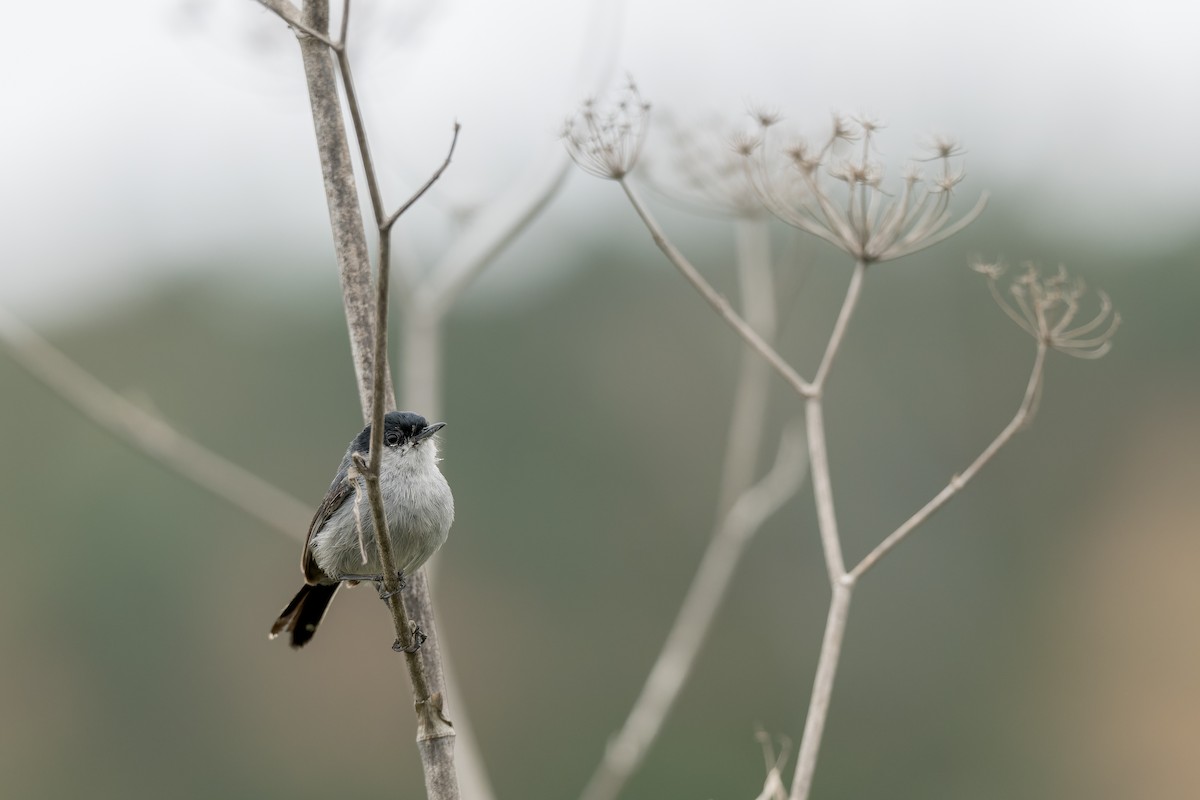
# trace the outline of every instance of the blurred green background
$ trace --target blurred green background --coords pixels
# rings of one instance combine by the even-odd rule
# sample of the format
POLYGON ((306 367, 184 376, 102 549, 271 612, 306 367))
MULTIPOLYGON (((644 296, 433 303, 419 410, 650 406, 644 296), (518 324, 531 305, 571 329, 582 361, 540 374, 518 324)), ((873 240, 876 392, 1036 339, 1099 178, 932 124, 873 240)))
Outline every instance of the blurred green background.
MULTIPOLYGON (((848 557, 860 556, 971 459, 1016 409, 1032 356, 1033 343, 1002 316, 966 263, 966 252, 1040 253, 1106 287, 1126 320, 1112 353, 1097 363, 1052 356, 1039 417, 967 490, 865 580, 855 601, 816 788, 819 796, 987 797, 1184 797, 1197 778, 1193 747, 1200 716, 1196 578, 1200 432, 1194 240, 1155 252, 1103 249, 1020 230, 999 206, 959 238, 919 257, 874 268, 827 398, 832 470, 848 557)), ((291 797, 347 792, 416 795, 419 780, 403 664, 388 648, 390 622, 369 589, 343 593, 314 644, 298 654, 264 634, 298 582, 298 544, 250 520, 89 424, 5 357, 0 358, 6 578, 0 586, 1 768, 10 797, 291 797)), ((559 798, 576 794, 641 684, 708 538, 737 350, 733 337, 628 220, 616 222, 616 247, 577 254, 588 265, 525 306, 454 313, 448 327, 444 467, 458 498, 458 521, 438 563, 439 624, 453 650, 467 703, 500 796, 559 798)), ((46 332, 70 357, 207 445, 315 505, 359 419, 335 277, 281 294, 220 278, 181 278, 87 321, 46 332)), ((828 596, 808 487, 754 541, 680 705, 626 796, 748 797, 762 780, 755 726, 779 736, 799 737, 828 596)), ((803 361, 826 330, 849 271, 841 255, 806 245, 780 278, 804 283, 785 324, 783 351, 803 361)), ((721 225, 686 242, 721 289, 733 293, 721 225)), ((778 383, 772 413, 778 423, 796 413, 796 404, 778 383)), ((529 259, 547 235, 538 227, 507 259, 529 259)))
MULTIPOLYGON (((711 112, 739 115, 750 97, 776 103, 801 131, 821 131, 830 106, 883 117, 882 156, 893 170, 928 131, 960 133, 968 152, 960 205, 990 190, 990 209, 964 233, 921 255, 872 268, 825 401, 834 490, 847 560, 857 560, 973 459, 1017 409, 1035 347, 993 304, 972 256, 1058 265, 1109 293, 1124 319, 1111 354, 1093 363, 1051 353, 1039 415, 960 496, 866 577, 856 593, 815 786, 814 798, 1179 800, 1200 788, 1200 314, 1200 241, 1194 151, 1200 81, 1195 9, 1170 2, 1113 3, 1087 12, 1068 2, 1014 2, 988 17, 946 0, 915 3, 638 2, 625 8, 616 45, 580 3, 355 3, 356 69, 388 199, 404 197, 443 158, 452 119, 465 123, 453 168, 400 225, 397 260, 429 263, 455 240, 462 216, 559 151, 554 131, 584 94, 567 77, 586 46, 635 75, 650 101, 686 120, 711 112)), ((18 6, 1 60, 12 119, 0 129, 7 178, 0 186, 0 302, 96 377, 195 439, 315 507, 360 419, 303 79, 291 36, 250 0, 132 0, 122 8, 72 1, 18 6)), ((739 342, 656 250, 617 189, 575 171, 563 192, 450 314, 445 341, 443 468, 456 493, 458 520, 436 563, 438 622, 462 685, 448 710, 468 708, 499 798, 576 798, 649 671, 710 534, 739 342)), ((0 587, 0 796, 18 798, 421 796, 407 678, 382 608, 369 588, 342 593, 313 644, 297 654, 265 633, 299 583, 299 544, 188 483, 83 418, 0 351, 0 541, 7 569, 0 587)), ((808 484, 754 539, 678 706, 623 798, 749 798, 765 776, 756 730, 799 739, 829 597, 808 484)), ((783 353, 810 376, 851 272, 845 257, 776 226, 783 353)), ((654 200, 666 229, 725 295, 735 297, 732 228, 654 200)), ((798 403, 775 381, 763 467, 798 403)))

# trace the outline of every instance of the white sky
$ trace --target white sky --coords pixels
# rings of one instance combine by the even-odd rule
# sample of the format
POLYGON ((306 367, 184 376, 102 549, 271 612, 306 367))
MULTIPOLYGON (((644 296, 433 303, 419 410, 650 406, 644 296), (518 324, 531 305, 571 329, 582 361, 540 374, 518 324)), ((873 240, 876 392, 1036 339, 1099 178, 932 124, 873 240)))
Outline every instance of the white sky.
MULTIPOLYGON (((1163 0, 1092 2, 1017 0, 988 4, 949 0, 832 2, 628 0, 621 11, 613 83, 628 69, 651 102, 685 116, 742 112, 750 100, 773 106, 804 130, 820 130, 830 109, 869 113, 889 123, 879 147, 900 158, 928 132, 951 132, 967 146, 968 192, 989 188, 1018 193, 1031 218, 1116 243, 1183 234, 1196 226, 1200 164, 1194 143, 1200 122, 1200 3, 1163 0)), ((0 189, 0 303, 27 319, 85 310, 125 296, 154 273, 274 251, 284 260, 329 248, 327 220, 299 59, 293 39, 282 23, 251 0, 128 0, 118 5, 65 0, 13 5, 0 58, 7 112, 0 139, 7 163, 0 189)), ((485 198, 527 163, 554 148, 558 124, 577 102, 576 65, 613 15, 581 0, 444 0, 434 3, 356 1, 351 31, 356 67, 386 190, 396 203, 441 160, 454 118, 465 125, 454 165, 439 185, 439 198, 424 211, 430 244, 445 233, 432 209, 485 198)), ((618 204, 591 200, 613 188, 579 172, 561 200, 573 215, 621 210, 618 204)))

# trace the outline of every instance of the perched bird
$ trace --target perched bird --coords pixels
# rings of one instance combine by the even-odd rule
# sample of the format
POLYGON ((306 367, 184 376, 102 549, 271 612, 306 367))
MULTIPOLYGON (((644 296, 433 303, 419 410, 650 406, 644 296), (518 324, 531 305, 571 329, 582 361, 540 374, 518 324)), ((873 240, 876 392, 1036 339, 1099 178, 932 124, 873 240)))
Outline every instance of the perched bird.
MULTIPOLYGON (((309 642, 336 592, 343 582, 382 581, 371 511, 367 498, 365 482, 354 465, 355 454, 367 458, 372 427, 368 424, 351 442, 328 491, 311 522, 302 557, 302 567, 305 583, 271 627, 271 639, 285 631, 291 635, 291 647, 298 648, 309 642)), ((387 531, 400 577, 417 571, 445 541, 455 513, 452 493, 438 466, 437 447, 433 437, 446 423, 429 423, 419 414, 392 411, 384 416, 379 482, 387 531)))

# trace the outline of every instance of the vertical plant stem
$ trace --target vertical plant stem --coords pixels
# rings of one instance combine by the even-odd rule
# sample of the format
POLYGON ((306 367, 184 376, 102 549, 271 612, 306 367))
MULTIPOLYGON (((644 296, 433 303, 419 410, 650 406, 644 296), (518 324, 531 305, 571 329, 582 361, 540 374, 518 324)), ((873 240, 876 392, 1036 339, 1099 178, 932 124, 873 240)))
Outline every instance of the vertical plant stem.
POLYGON ((440 394, 442 375, 442 319, 430 313, 428 308, 409 298, 404 304, 400 330, 402 352, 400 393, 405 407, 423 415, 432 421, 441 419, 444 414, 440 394))
MULTIPOLYGON (((374 298, 372 287, 370 260, 346 131, 338 97, 337 77, 331 53, 327 45, 318 39, 301 36, 299 41, 309 92, 317 144, 343 294, 343 298, 364 420, 369 416, 372 393, 372 370, 374 298)), ((302 21, 316 31, 327 31, 329 20, 329 0, 305 0, 302 11, 302 21)), ((390 404, 394 403, 390 379, 385 368, 386 388, 385 400, 390 404)))
POLYGON ((822 402, 819 397, 808 398, 805 411, 813 489, 820 535, 830 583, 835 587, 845 572, 844 562, 836 518, 825 437, 822 402))
POLYGON ((852 580, 840 580, 834 584, 827 620, 803 734, 797 757, 797 763, 792 785, 790 800, 807 800, 810 793, 832 694, 833 686, 839 662, 854 584, 852 580))
MULTIPOLYGON (((343 288, 343 295, 364 416, 372 420, 371 464, 364 471, 376 531, 387 531, 377 479, 385 409, 396 407, 386 356, 386 333, 390 227, 395 218, 380 223, 379 266, 376 290, 373 294, 369 260, 348 143, 339 102, 333 60, 327 41, 301 36, 300 44, 309 86, 317 138, 343 288)), ((418 724, 417 743, 424 770, 427 797, 442 800, 457 800, 459 794, 453 759, 454 730, 442 713, 440 656, 432 634, 418 653, 406 653, 418 724)), ((403 600, 397 592, 388 599, 399 644, 407 647, 412 641, 408 607, 415 612, 414 616, 431 629, 433 617, 427 584, 421 575, 413 576, 403 600)), ((326 32, 329 19, 327 0, 307 0, 303 10, 303 23, 314 31, 326 32)), ((399 588, 387 535, 376 536, 386 592, 395 592, 399 588)), ((365 133, 360 125, 356 132, 365 146, 365 133)))
MULTIPOLYGON (((782 442, 775 469, 752 491, 751 487, 760 453, 771 372, 770 365, 747 343, 741 348, 738 384, 735 391, 714 532, 663 647, 621 729, 611 738, 599 765, 582 793, 583 800, 613 800, 644 759, 682 691, 749 540, 767 516, 798 489, 803 475, 803 445, 799 429, 790 431, 782 442)), ((769 230, 762 219, 739 219, 736 224, 738 255, 737 263, 744 318, 770 343, 775 328, 774 295, 771 268, 769 230)))
MULTIPOLYGON (((740 354, 739 375, 736 383, 717 507, 717 519, 723 518, 736 499, 752 482, 760 455, 771 376, 770 365, 747 344, 743 344, 740 354)), ((767 341, 773 344, 776 324, 774 283, 771 272, 769 229, 764 218, 744 217, 735 221, 739 286, 744 319, 767 341)))
POLYGON ((737 313, 729 302, 715 290, 712 286, 667 237, 627 178, 618 181, 649 232, 655 244, 684 277, 701 295, 721 318, 725 321, 775 369, 780 375, 801 397, 810 397, 813 393, 812 385, 801 377, 798 372, 737 313))
POLYGON ((683 688, 746 546, 768 517, 774 513, 798 490, 804 475, 805 457, 800 427, 796 424, 783 435, 774 467, 763 479, 740 495, 715 530, 661 651, 624 725, 611 739, 601 762, 582 794, 583 800, 613 800, 642 761, 683 688))

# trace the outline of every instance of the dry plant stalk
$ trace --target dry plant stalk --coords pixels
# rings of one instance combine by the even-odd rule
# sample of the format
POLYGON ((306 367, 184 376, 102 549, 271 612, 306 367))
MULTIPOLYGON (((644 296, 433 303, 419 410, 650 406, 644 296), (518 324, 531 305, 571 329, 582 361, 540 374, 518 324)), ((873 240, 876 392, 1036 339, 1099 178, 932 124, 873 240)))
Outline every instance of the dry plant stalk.
MULTIPOLYGON (((465 223, 452 244, 429 270, 401 270, 394 276, 401 310, 401 370, 404 405, 433 418, 441 415, 442 329, 446 313, 489 263, 531 223, 563 185, 571 160, 558 148, 554 157, 535 164, 492 201, 461 216, 465 223)), ((310 0, 304 4, 304 17, 289 0, 258 0, 286 21, 297 33, 305 60, 339 261, 343 268, 343 283, 356 367, 369 363, 361 357, 371 339, 360 334, 371 327, 366 299, 370 290, 365 244, 359 249, 362 227, 344 133, 337 107, 336 84, 328 53, 333 52, 341 71, 377 224, 391 223, 403 208, 386 218, 345 50, 349 1, 344 0, 340 34, 336 40, 327 34, 327 0, 310 0), (309 19, 310 5, 325 8, 322 17, 309 19)), ((583 48, 576 85, 591 85, 601 83, 612 66, 607 62, 618 30, 615 20, 621 4, 597 2, 589 45, 583 48)), ((488 800, 494 795, 462 705, 456 708, 459 767, 465 795, 477 800, 488 800)), ((430 638, 420 652, 437 696, 444 696, 446 686, 454 683, 444 646, 432 626, 425 628, 430 638)), ((432 621, 429 585, 430 567, 412 576, 405 600, 413 617, 432 621)), ((370 378, 360 368, 360 392, 366 410, 370 378)), ((386 385, 388 407, 393 407, 390 378, 386 385)))
MULTIPOLYGON (((1032 266, 1012 283, 1006 298, 996 284, 1003 271, 998 265, 977 265, 1003 311, 1037 341, 1034 362, 1024 395, 1012 419, 965 469, 851 569, 846 568, 838 528, 826 446, 822 404, 825 385, 855 309, 869 265, 908 256, 947 239, 975 219, 987 204, 985 194, 967 214, 955 219, 950 204, 952 192, 965 175, 952 161, 962 152, 952 140, 936 139, 931 148, 939 169, 928 182, 914 164, 906 171, 900 193, 883 191, 884 168, 872 159, 872 141, 881 126, 875 120, 835 118, 830 135, 816 147, 800 139, 776 152, 769 143, 769 131, 780 122, 777 113, 754 111, 758 132, 733 139, 730 146, 744 158, 745 172, 766 209, 783 221, 844 251, 855 263, 845 297, 812 380, 806 380, 712 286, 668 238, 630 181, 646 136, 650 108, 631 81, 610 111, 590 100, 565 124, 562 135, 568 152, 588 173, 618 182, 658 248, 729 326, 791 386, 805 406, 808 451, 818 526, 831 587, 831 600, 794 774, 787 796, 790 800, 807 800, 810 794, 856 582, 886 554, 954 496, 1032 419, 1040 395, 1047 351, 1053 349, 1081 358, 1098 358, 1106 352, 1120 321, 1106 295, 1099 293, 1099 309, 1089 321, 1076 324, 1085 287, 1062 271, 1043 279, 1032 266), (780 163, 790 164, 792 172, 780 174, 780 163)), ((768 767, 768 778, 760 798, 784 796, 778 764, 768 767)), ((586 800, 612 800, 621 786, 613 780, 608 794, 585 793, 586 800)), ((638 704, 654 707, 644 693, 638 704)))
MULTIPOLYGON (((768 365, 747 345, 742 350, 723 463, 714 530, 663 646, 624 724, 609 740, 604 755, 582 793, 583 800, 612 800, 642 763, 684 687, 743 554, 762 524, 799 490, 807 464, 803 428, 794 424, 782 435, 774 467, 755 484, 755 475, 765 429, 770 373, 768 365)), ((744 319, 766 340, 772 342, 776 327, 775 295, 768 228, 760 207, 749 202, 752 195, 740 166, 721 163, 722 142, 688 138, 674 175, 664 175, 660 188, 677 200, 722 215, 734 215, 737 244, 736 265, 744 319)))
MULTIPOLYGON (((386 530, 378 477, 385 410, 396 407, 387 367, 387 321, 391 230, 396 221, 439 177, 450 161, 450 156, 421 189, 391 214, 386 214, 362 119, 346 49, 349 2, 343 3, 340 36, 336 41, 328 37, 329 16, 327 0, 305 2, 302 15, 286 0, 271 0, 265 3, 297 31, 308 80, 326 193, 343 280, 343 292, 364 414, 372 424, 369 463, 357 465, 366 485, 375 530, 386 530), (331 53, 335 55, 353 122, 378 230, 378 266, 373 297, 354 174, 339 104, 331 53)), ((396 649, 406 654, 418 723, 417 742, 425 774, 426 794, 431 798, 457 800, 459 793, 454 760, 454 729, 443 713, 444 684, 427 581, 414 578, 403 599, 388 536, 376 536, 385 593, 397 636, 396 649), (428 635, 423 647, 414 643, 411 616, 420 619, 428 635)), ((451 153, 459 130, 456 123, 451 153)))
POLYGON ((0 307, 0 337, 12 357, 30 374, 96 424, 136 449, 266 525, 293 539, 302 539, 311 510, 307 505, 261 478, 191 439, 162 419, 105 385, 4 309, 0 307))

